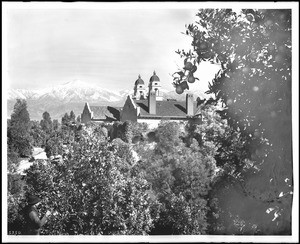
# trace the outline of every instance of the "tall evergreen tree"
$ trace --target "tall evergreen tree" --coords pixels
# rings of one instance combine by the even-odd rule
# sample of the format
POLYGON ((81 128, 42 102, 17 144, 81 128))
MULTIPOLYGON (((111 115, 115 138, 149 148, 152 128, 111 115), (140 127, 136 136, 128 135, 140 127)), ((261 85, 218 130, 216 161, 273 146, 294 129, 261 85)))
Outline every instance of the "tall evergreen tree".
POLYGON ((69 117, 71 122, 75 122, 75 117, 76 119, 75 112, 74 114, 73 109, 70 113, 70 116, 69 117))
POLYGON ((29 114, 27 110, 27 105, 26 100, 17 99, 17 101, 15 105, 14 106, 14 110, 11 116, 11 119, 9 124, 8 125, 8 150, 16 152, 20 156, 30 156, 31 154, 30 123, 30 119, 29 114))
POLYGON ((69 117, 68 113, 65 113, 63 117, 62 118, 62 125, 68 125, 70 121, 70 115, 69 117))

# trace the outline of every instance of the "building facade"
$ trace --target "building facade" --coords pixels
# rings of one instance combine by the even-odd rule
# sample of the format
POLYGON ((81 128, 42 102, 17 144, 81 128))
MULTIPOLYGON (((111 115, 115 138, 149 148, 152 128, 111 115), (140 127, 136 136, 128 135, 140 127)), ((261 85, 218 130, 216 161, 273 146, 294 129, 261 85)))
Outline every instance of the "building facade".
POLYGON ((201 120, 201 113, 199 108, 197 107, 197 103, 194 101, 193 94, 186 94, 186 101, 166 100, 156 101, 156 92, 150 91, 147 100, 138 100, 133 98, 129 95, 126 100, 120 115, 120 121, 124 122, 128 120, 141 123, 143 122, 148 124, 150 128, 154 128, 158 125, 160 121, 185 121, 193 119, 197 120, 201 120))
POLYGON ((148 124, 150 128, 155 128, 161 120, 168 121, 185 121, 193 119, 197 122, 201 121, 201 112, 194 100, 193 94, 186 94, 186 98, 185 101, 178 101, 174 99, 168 99, 164 100, 161 88, 161 83, 159 78, 154 71, 154 72, 149 81, 148 92, 146 86, 140 75, 138 77, 134 84, 134 90, 133 95, 128 95, 123 107, 121 108, 115 108, 107 106, 89 106, 88 102, 85 105, 81 117, 82 124, 91 121, 99 121, 108 122, 119 121, 123 122, 128 121, 138 122, 142 123, 143 122, 148 124))

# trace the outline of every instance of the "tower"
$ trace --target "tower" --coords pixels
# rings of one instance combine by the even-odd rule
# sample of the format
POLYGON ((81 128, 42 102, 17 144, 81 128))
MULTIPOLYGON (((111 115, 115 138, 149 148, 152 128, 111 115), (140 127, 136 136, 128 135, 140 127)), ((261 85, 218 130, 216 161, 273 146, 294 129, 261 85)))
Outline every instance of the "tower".
POLYGON ((134 98, 138 100, 142 100, 146 98, 146 90, 144 81, 142 80, 140 75, 139 75, 137 80, 135 81, 134 90, 134 98))
POLYGON ((154 91, 156 95, 156 100, 158 101, 162 101, 163 99, 161 89, 161 85, 159 77, 157 76, 155 71, 154 70, 153 74, 150 79, 149 84, 149 92, 152 91, 154 91))

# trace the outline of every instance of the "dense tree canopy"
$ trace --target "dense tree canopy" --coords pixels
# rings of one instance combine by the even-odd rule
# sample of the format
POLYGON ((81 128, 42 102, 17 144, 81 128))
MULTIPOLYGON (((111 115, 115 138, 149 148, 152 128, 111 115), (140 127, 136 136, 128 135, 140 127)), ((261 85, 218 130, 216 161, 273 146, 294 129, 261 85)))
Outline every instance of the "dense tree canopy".
POLYGON ((208 193, 214 177, 216 167, 214 158, 205 153, 195 139, 192 144, 185 144, 185 138, 189 136, 185 129, 185 125, 174 122, 161 123, 155 131, 155 141, 151 142, 154 146, 147 146, 145 142, 139 142, 143 145, 141 149, 137 144, 135 147, 141 158, 140 162, 136 166, 140 171, 144 172, 145 177, 150 184, 152 193, 161 204, 160 214, 158 219, 155 222, 155 227, 150 234, 203 234, 207 233, 208 224, 207 220, 208 204, 208 193))
POLYGON ((241 133, 247 144, 244 151, 252 162, 251 167, 244 161, 240 168, 240 180, 229 181, 232 190, 227 196, 233 195, 231 199, 227 199, 225 195, 219 196, 223 205, 231 222, 238 219, 244 228, 230 228, 234 225, 227 224, 220 232, 229 233, 247 233, 258 232, 268 234, 284 233, 288 234, 291 230, 292 183, 291 122, 291 10, 287 9, 254 10, 246 8, 239 13, 234 12, 230 9, 200 9, 197 15, 198 20, 193 24, 187 26, 186 34, 193 38, 192 45, 193 49, 188 52, 183 50, 178 52, 184 59, 184 70, 175 73, 174 83, 177 87, 181 82, 187 81, 189 75, 194 72, 193 67, 201 62, 206 61, 221 65, 221 70, 209 85, 208 93, 214 94, 217 100, 222 102, 225 107, 220 113, 222 117, 227 119, 230 126, 241 133), (234 207, 230 210, 225 206, 235 206, 239 201, 245 204, 242 209, 234 207), (242 188, 236 189, 242 183, 242 188), (255 226, 251 230, 250 226, 255 226))
POLYGON ((71 146, 65 153, 64 160, 60 164, 42 163, 33 165, 27 172, 27 184, 31 187, 33 191, 43 198, 47 209, 51 208, 58 213, 50 219, 48 226, 44 230, 43 234, 87 234, 91 235, 98 234, 144 234, 149 232, 153 224, 155 217, 151 215, 151 207, 154 203, 147 194, 148 184, 138 173, 131 173, 130 161, 126 163, 126 157, 122 158, 117 152, 117 150, 103 135, 95 133, 90 134, 88 131, 83 133, 79 141, 71 146))

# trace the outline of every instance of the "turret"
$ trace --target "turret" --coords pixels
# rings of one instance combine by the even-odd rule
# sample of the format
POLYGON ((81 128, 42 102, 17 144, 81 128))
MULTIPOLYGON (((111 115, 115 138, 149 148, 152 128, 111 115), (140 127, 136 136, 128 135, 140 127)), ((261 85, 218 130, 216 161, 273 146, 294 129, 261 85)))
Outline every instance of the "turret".
POLYGON ((149 84, 149 91, 154 91, 156 95, 156 100, 159 101, 163 100, 161 89, 161 83, 159 77, 157 76, 155 71, 154 70, 153 74, 150 79, 149 84))
POLYGON ((138 100, 141 100, 146 98, 146 90, 144 81, 142 80, 140 75, 139 74, 138 78, 135 83, 134 88, 134 98, 138 100))

